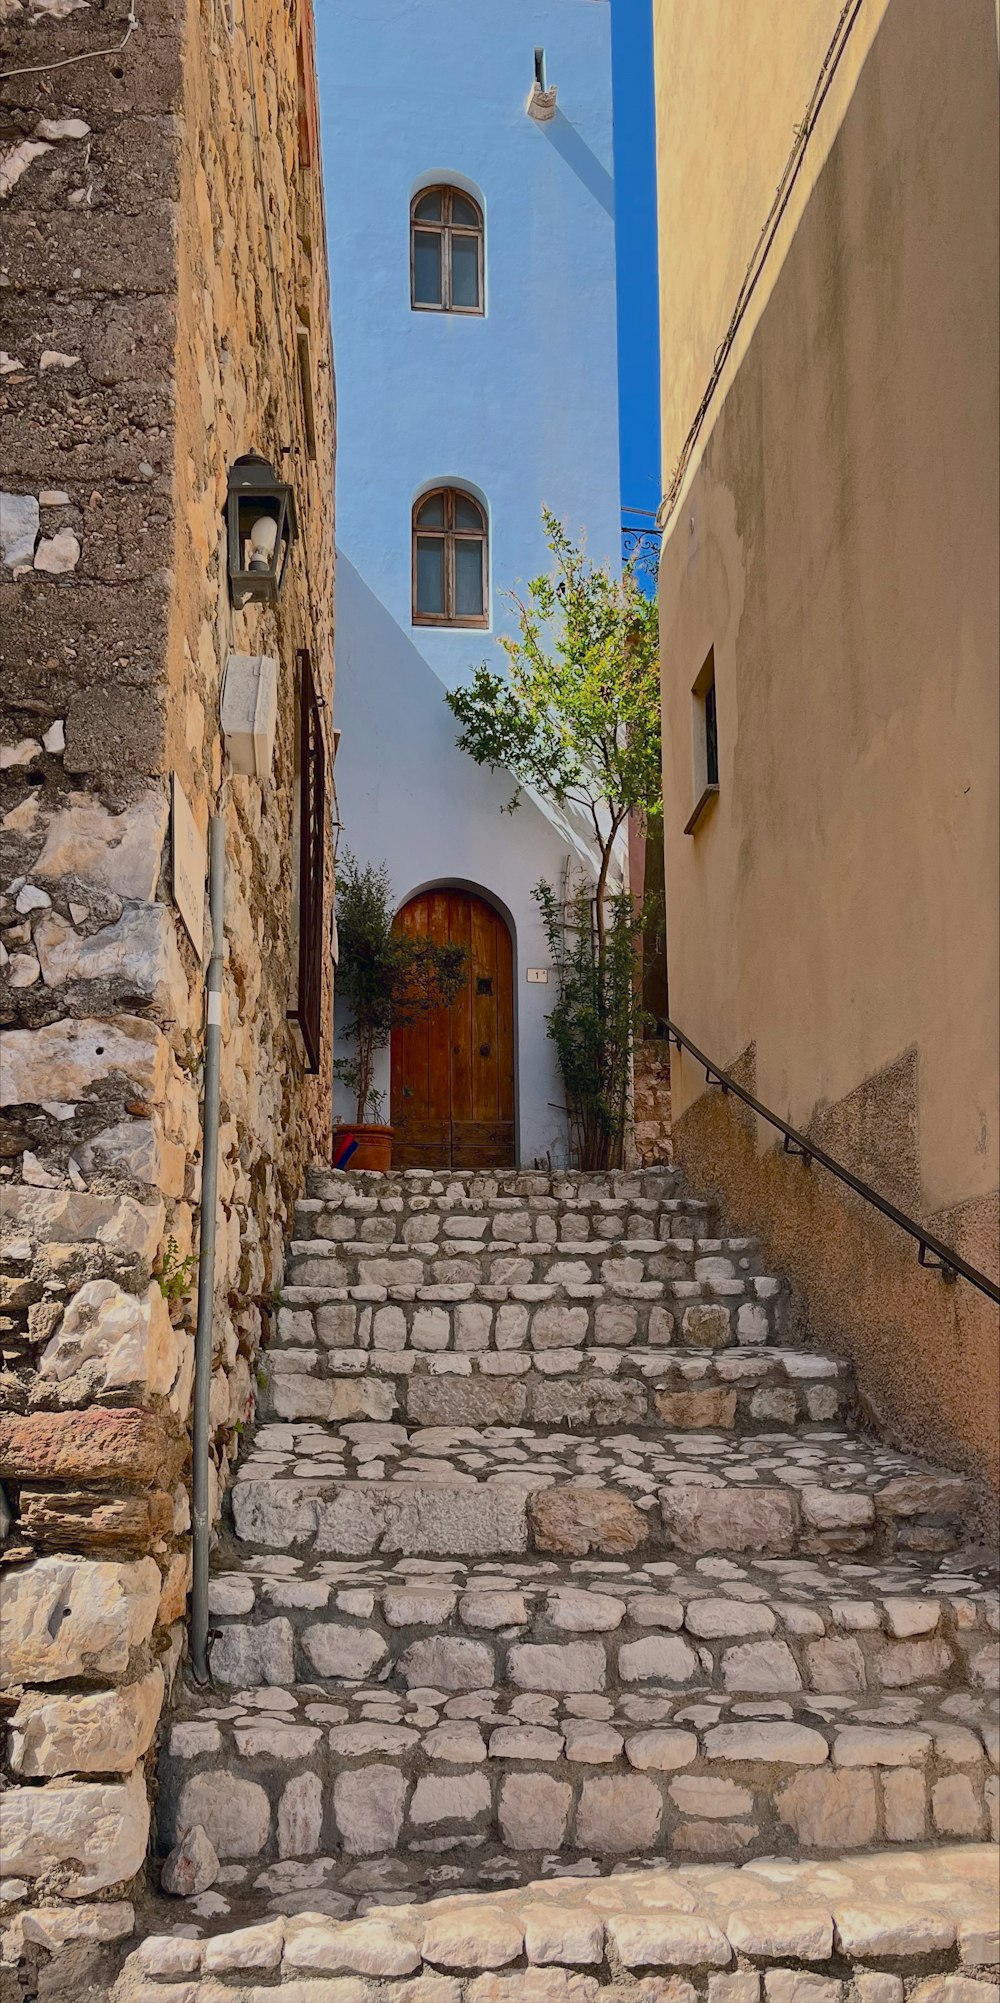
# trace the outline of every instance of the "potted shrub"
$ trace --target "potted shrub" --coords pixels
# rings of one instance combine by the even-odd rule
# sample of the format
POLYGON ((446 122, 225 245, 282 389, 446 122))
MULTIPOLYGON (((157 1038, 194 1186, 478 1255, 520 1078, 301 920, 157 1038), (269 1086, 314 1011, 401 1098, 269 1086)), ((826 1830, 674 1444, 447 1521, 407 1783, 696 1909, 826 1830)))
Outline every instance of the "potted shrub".
POLYGON ((427 936, 393 931, 395 905, 386 865, 361 866, 349 851, 344 852, 339 866, 336 909, 340 953, 337 970, 337 992, 350 1012, 343 1039, 354 1048, 352 1055, 335 1060, 334 1073, 355 1094, 356 1120, 335 1127, 333 1165, 383 1171, 391 1166, 392 1128, 383 1121, 384 1095, 373 1087, 376 1055, 389 1044, 393 1029, 410 1027, 425 1015, 452 1004, 465 983, 468 953, 462 945, 437 944, 427 936))

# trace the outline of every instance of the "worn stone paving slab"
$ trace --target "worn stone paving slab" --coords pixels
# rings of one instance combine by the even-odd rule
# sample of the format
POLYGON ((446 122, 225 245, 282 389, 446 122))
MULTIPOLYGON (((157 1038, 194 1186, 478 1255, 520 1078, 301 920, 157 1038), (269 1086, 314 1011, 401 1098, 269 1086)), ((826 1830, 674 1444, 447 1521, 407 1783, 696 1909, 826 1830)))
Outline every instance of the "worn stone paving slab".
MULTIPOLYGON (((633 1861, 613 1877, 540 1878, 511 1889, 457 1890, 469 1873, 447 1862, 419 1880, 396 1860, 313 1871, 311 1885, 294 1887, 293 1867, 278 1865, 257 1878, 256 1889, 268 1897, 269 1917, 229 1866, 225 1892, 187 1903, 198 1916, 178 1926, 161 1904, 144 1916, 146 1935, 126 1961, 113 2003, 217 2003, 282 1996, 302 2003, 629 2003, 997 2003, 996 1854, 975 1845, 937 1849, 883 1850, 875 1858, 849 1853, 830 1863, 763 1860, 734 1868, 642 1868, 633 1861), (873 1863, 882 1901, 872 1908, 873 1863)), ((13 1961, 18 1941, 8 1934, 6 1954, 13 1961)))
POLYGON ((785 1335, 787 1301, 777 1279, 750 1275, 727 1280, 619 1281, 614 1287, 584 1278, 560 1282, 518 1280, 508 1260, 505 1279, 487 1282, 457 1276, 424 1284, 395 1278, 351 1284, 336 1276, 324 1259, 309 1261, 310 1281, 290 1280, 283 1286, 278 1331, 280 1344, 368 1352, 372 1357, 403 1352, 465 1355, 482 1350, 504 1354, 537 1350, 639 1347, 660 1351, 674 1344, 709 1351, 779 1343, 785 1335))
POLYGON ((698 1285, 708 1297, 742 1295, 761 1270, 760 1248, 754 1239, 658 1238, 648 1232, 614 1239, 558 1239, 544 1244, 521 1235, 530 1219, 518 1217, 507 1220, 507 1236, 499 1243, 495 1224, 493 1239, 485 1243, 467 1234, 471 1220, 445 1220, 445 1233, 464 1222, 466 1235, 381 1243, 364 1240, 293 1239, 288 1251, 287 1276, 292 1284, 395 1288, 406 1285, 421 1289, 441 1283, 468 1282, 475 1286, 543 1286, 570 1297, 579 1289, 595 1289, 613 1298, 671 1297, 674 1282, 698 1285))
POLYGON ((757 1550, 774 1556, 907 1548, 942 1552, 956 1547, 973 1500, 970 1483, 853 1434, 822 1428, 741 1437, 715 1432, 682 1433, 634 1431, 592 1439, 530 1427, 426 1427, 358 1420, 334 1428, 317 1421, 262 1424, 231 1494, 236 1533, 244 1541, 280 1549, 314 1541, 317 1551, 355 1557, 381 1549, 421 1555, 516 1553, 530 1547, 586 1555, 588 1548, 616 1554, 654 1544, 691 1552, 757 1550))
POLYGON ((609 1425, 660 1424, 673 1430, 763 1430, 820 1422, 844 1424, 854 1409, 854 1377, 849 1363, 817 1353, 772 1347, 715 1352, 602 1345, 502 1352, 486 1347, 491 1311, 469 1306, 467 1335, 482 1337, 484 1347, 464 1353, 315 1346, 313 1317, 282 1308, 278 1319, 286 1340, 268 1349, 263 1414, 276 1419, 393 1420, 410 1425, 493 1425, 531 1421, 600 1433, 609 1425))
MULTIPOLYGON (((611 1858, 633 1851, 709 1858, 828 1850, 929 1837, 980 1839, 998 1833, 998 1700, 988 1695, 928 1688, 846 1695, 793 1692, 774 1697, 708 1690, 700 1680, 697 1650, 680 1635, 653 1632, 621 1648, 617 1684, 608 1678, 605 1648, 593 1636, 509 1645, 504 1685, 492 1685, 493 1651, 484 1639, 430 1636, 412 1643, 401 1665, 404 1690, 381 1683, 377 1634, 355 1659, 359 1682, 337 1689, 264 1685, 223 1693, 215 1703, 192 1691, 176 1716, 161 1764, 161 1844, 165 1850, 198 1823, 224 1859, 441 1850, 502 1840, 511 1852, 593 1852, 611 1858)), ((737 1644, 752 1685, 751 1655, 774 1644, 737 1644)))
POLYGON ((607 1689, 618 1684, 621 1653, 652 1634, 682 1636, 686 1646, 675 1651, 678 1681, 757 1691, 809 1689, 830 1694, 905 1689, 917 1684, 995 1690, 1000 1675, 998 1595, 991 1565, 898 1557, 875 1564, 776 1559, 741 1565, 714 1557, 694 1561, 532 1560, 464 1564, 424 1560, 339 1561, 247 1554, 234 1545, 228 1571, 219 1563, 210 1585, 212 1675, 223 1687, 259 1681, 349 1682, 377 1667, 378 1675, 405 1681, 412 1648, 428 1639, 475 1638, 480 1677, 488 1660, 492 1685, 505 1683, 510 1649, 524 1642, 559 1643, 583 1634, 605 1650, 607 1689))
POLYGON ((494 1169, 442 1170, 407 1169, 382 1172, 335 1171, 315 1164, 306 1170, 307 1202, 375 1209, 428 1198, 448 1202, 509 1200, 514 1198, 550 1200, 562 1207, 583 1206, 598 1210, 636 1201, 689 1200, 681 1170, 671 1166, 635 1171, 615 1171, 494 1169))

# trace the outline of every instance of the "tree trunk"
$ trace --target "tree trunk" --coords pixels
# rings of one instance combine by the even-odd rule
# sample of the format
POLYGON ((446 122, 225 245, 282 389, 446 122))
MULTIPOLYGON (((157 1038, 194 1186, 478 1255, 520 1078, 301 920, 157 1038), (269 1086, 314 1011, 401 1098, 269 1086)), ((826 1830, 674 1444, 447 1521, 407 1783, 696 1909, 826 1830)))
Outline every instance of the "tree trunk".
POLYGON ((371 1028, 365 1029, 358 1025, 358 1092, 356 1112, 356 1121, 359 1126, 364 1124, 367 1105, 371 1090, 374 1064, 374 1048, 371 1028))

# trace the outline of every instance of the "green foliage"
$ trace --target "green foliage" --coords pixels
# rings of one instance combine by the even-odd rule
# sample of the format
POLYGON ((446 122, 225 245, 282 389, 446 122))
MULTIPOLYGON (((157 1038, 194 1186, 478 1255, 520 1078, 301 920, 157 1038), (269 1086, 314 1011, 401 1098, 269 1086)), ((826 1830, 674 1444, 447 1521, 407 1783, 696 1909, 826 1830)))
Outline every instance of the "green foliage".
POLYGON ((508 660, 507 675, 493 673, 483 663, 469 685, 449 693, 446 700, 462 727, 458 742, 480 765, 510 770, 519 784, 509 809, 517 807, 521 787, 529 786, 558 805, 576 805, 589 813, 600 858, 596 918, 598 956, 603 956, 608 871, 616 835, 630 812, 639 811, 648 821, 662 812, 657 607, 641 590, 634 566, 618 578, 608 568, 592 566, 551 511, 542 509, 548 544, 555 560, 554 574, 530 581, 526 602, 511 594, 520 632, 500 639, 508 660))
POLYGON ((591 820, 599 864, 593 900, 586 884, 571 896, 565 915, 551 885, 536 888, 558 982, 557 1002, 548 1020, 548 1033, 556 1045, 580 1166, 599 1169, 618 1163, 628 1115, 632 1040, 645 1015, 637 993, 636 940, 645 923, 626 894, 608 894, 609 872, 616 839, 630 812, 649 824, 662 814, 657 606, 642 590, 635 564, 620 577, 590 563, 552 512, 542 509, 547 541, 555 561, 553 574, 530 581, 525 602, 512 593, 519 631, 500 640, 508 658, 506 676, 481 665, 469 685, 446 696, 462 731, 457 742, 481 765, 511 771, 519 786, 508 808, 513 811, 525 786, 557 805, 583 809, 591 820))
POLYGON ((410 1027, 427 1014, 451 1005, 464 985, 468 955, 464 946, 436 943, 427 936, 393 932, 394 900, 386 865, 361 867, 350 851, 343 851, 338 872, 337 916, 340 956, 337 972, 337 989, 352 1015, 344 1032, 345 1040, 354 1045, 354 1056, 335 1061, 334 1074, 356 1094, 356 1123, 364 1124, 369 1110, 377 1123, 384 1106, 384 1095, 372 1090, 375 1055, 389 1043, 393 1028, 410 1027))
POLYGON ((189 1296, 194 1271, 198 1264, 198 1255, 192 1252, 181 1258, 176 1238, 171 1235, 167 1241, 159 1271, 156 1277, 162 1295, 171 1306, 189 1296))
POLYGON ((552 886, 542 881, 535 890, 557 979, 557 1001, 547 1020, 548 1034, 555 1044, 564 1085, 578 1166, 598 1170, 618 1166, 629 1113, 632 1045, 636 1032, 650 1021, 642 1007, 636 984, 636 941, 646 921, 626 892, 610 899, 604 954, 598 955, 590 887, 582 882, 569 898, 565 911, 552 886))

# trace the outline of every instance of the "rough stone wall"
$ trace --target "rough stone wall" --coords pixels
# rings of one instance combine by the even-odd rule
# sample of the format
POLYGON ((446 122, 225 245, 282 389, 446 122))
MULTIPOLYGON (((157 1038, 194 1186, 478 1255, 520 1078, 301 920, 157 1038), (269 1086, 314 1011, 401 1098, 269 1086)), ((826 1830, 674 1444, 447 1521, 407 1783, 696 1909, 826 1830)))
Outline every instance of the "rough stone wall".
POLYGON ((643 1167, 672 1162, 672 1148, 669 1045, 665 1040, 647 1039, 636 1044, 633 1062, 633 1122, 632 1139, 639 1164, 643 1167))
MULTIPOLYGON (((329 1119, 329 1035, 318 1077, 308 1077, 287 1011, 298 962, 296 649, 308 646, 321 695, 332 791, 333 384, 308 0, 242 0, 233 11, 221 0, 159 0, 127 40, 128 0, 2 0, 6 55, 2 92, 4 533, 0 602, 4 658, 0 699, 0 1083, 4 1309, 0 1479, 9 1516, 0 1702, 10 1717, 3 1815, 25 1882, 78 1899, 129 1879, 143 1864, 148 1834, 147 1767, 160 1708, 181 1650, 189 1561, 189 1430, 201 1159, 204 972, 172 899, 171 776, 181 784, 203 837, 212 811, 227 823, 226 960, 212 1419, 219 1494, 248 1416, 290 1208, 305 1160, 323 1150, 329 1119), (255 448, 294 484, 301 532, 278 609, 229 607, 222 514, 229 466, 255 448), (230 650, 278 657, 279 719, 271 776, 260 782, 231 774, 218 727, 222 674, 230 650), (310 407, 299 374, 300 334, 308 335, 310 407)), ((324 1025, 331 1013, 329 953, 324 952, 324 1025)))

